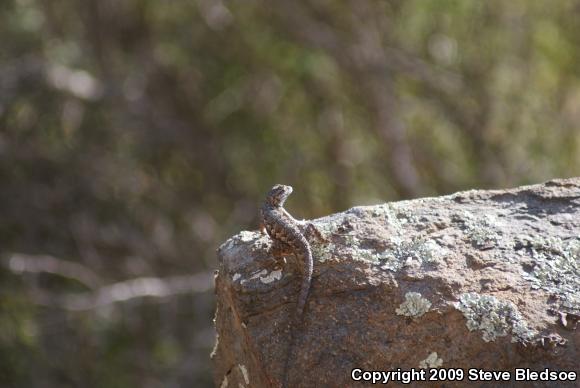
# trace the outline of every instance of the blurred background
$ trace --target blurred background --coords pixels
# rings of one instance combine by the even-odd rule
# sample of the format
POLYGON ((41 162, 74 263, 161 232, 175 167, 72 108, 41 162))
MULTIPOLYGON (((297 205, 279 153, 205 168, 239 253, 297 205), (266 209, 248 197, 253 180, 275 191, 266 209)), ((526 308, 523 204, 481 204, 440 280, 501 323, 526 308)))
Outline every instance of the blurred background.
POLYGON ((0 387, 212 387, 210 353, 214 343, 212 278, 216 263, 215 249, 228 237, 244 229, 257 229, 257 207, 273 183, 293 184, 295 191, 287 206, 296 218, 314 218, 359 205, 450 193, 464 189, 509 187, 580 174, 580 1, 358 0, 339 2, 325 0, 285 1, 1 0, 0 11, 0 387))

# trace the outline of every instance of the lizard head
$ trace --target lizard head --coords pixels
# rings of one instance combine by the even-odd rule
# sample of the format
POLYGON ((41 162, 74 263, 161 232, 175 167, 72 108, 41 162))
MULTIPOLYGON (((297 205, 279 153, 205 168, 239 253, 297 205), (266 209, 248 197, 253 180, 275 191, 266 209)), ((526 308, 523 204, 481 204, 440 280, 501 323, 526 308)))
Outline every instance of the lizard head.
POLYGON ((273 186, 271 190, 268 192, 266 200, 270 205, 276 207, 283 206, 289 195, 290 195, 294 189, 290 186, 278 184, 273 186))

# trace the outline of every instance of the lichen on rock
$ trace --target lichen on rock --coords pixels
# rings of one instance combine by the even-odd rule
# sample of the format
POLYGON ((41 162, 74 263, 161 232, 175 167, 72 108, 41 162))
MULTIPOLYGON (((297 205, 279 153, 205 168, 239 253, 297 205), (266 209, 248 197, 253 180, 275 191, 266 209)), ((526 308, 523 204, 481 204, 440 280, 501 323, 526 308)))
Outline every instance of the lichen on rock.
MULTIPOLYGON (((295 387, 352 386, 350 370, 361 366, 361 359, 369 370, 383 370, 386 364, 401 369, 442 367, 443 363, 467 370, 475 366, 487 370, 511 370, 524 367, 539 371, 548 365, 557 370, 578 370, 578 332, 576 318, 580 311, 580 177, 507 190, 469 191, 442 197, 358 207, 312 221, 324 237, 306 236, 311 245, 314 263, 313 279, 303 320, 295 338, 300 344, 300 356, 294 356, 290 379, 295 387)), ((218 274, 215 281, 217 298, 216 327, 219 339, 212 357, 216 365, 215 386, 276 386, 282 379, 297 297, 303 276, 304 263, 293 255, 276 256, 269 236, 256 232, 240 232, 219 248, 218 274)), ((518 387, 520 382, 506 382, 506 386, 518 387)), ((578 382, 558 386, 576 387, 578 382)))
POLYGON ((422 360, 419 364, 419 368, 425 369, 434 368, 438 368, 442 366, 443 364, 443 360, 438 356, 437 352, 433 352, 429 354, 429 355, 426 359, 422 360))
POLYGON ((499 299, 493 296, 487 295, 481 295, 473 292, 461 294, 460 301, 455 304, 456 308, 461 311, 467 320, 466 325, 470 331, 479 330, 483 332, 482 339, 487 342, 493 341, 497 338, 512 334, 512 342, 531 340, 537 333, 533 330, 529 328, 526 322, 518 311, 516 306, 512 302, 499 299))
POLYGON ((416 318, 421 316, 427 312, 431 306, 431 302, 425 298, 419 293, 415 292, 407 292, 405 295, 405 301, 396 310, 396 314, 416 318))
POLYGON ((542 289, 560 296, 562 306, 574 312, 580 312, 580 237, 565 239, 550 236, 546 237, 521 235, 514 240, 514 250, 528 249, 533 260, 533 267, 529 272, 524 271, 522 277, 532 283, 532 289, 542 289))

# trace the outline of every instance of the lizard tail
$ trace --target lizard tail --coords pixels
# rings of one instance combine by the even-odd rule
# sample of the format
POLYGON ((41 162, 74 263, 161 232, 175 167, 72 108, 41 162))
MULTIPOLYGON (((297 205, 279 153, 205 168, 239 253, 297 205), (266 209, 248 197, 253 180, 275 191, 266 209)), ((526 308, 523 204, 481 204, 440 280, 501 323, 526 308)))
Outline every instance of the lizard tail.
POLYGON ((312 280, 313 266, 313 262, 312 255, 309 248, 307 250, 305 260, 303 260, 306 266, 302 281, 299 295, 298 300, 296 312, 296 321, 300 321, 303 314, 308 297, 312 280))
POLYGON ((308 296, 310 289, 313 270, 313 263, 312 256, 310 249, 306 249, 305 260, 300 260, 306 263, 306 270, 304 274, 298 299, 297 308, 294 316, 293 323, 290 328, 290 338, 287 349, 282 386, 284 388, 288 388, 289 378, 289 372, 293 358, 294 360, 293 353, 297 333, 300 329, 302 325, 302 318, 308 296))
POLYGON ((291 366, 292 356, 295 340, 297 328, 295 326, 290 328, 291 332, 290 334, 290 338, 287 349, 286 354, 282 384, 282 388, 288 388, 289 378, 289 371, 291 366))

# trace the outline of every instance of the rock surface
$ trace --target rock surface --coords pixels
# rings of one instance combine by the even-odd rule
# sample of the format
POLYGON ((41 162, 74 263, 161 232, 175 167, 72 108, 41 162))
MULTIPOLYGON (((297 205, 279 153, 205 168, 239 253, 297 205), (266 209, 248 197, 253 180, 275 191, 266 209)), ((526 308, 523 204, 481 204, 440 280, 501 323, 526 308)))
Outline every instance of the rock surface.
MULTIPOLYGON (((302 326, 298 334, 290 380, 291 387, 347 387, 365 385, 350 378, 354 368, 366 371, 419 371, 423 368, 441 368, 438 377, 455 378, 455 382, 432 381, 410 386, 489 386, 474 369, 510 372, 509 380, 501 383, 506 386, 580 386, 580 377, 574 381, 515 383, 515 368, 529 368, 533 371, 580 372, 580 326, 577 322, 580 315, 580 177, 509 190, 459 192, 453 195, 360 207, 312 221, 329 241, 322 243, 312 242, 315 263, 314 276, 302 326)), ((219 266, 216 278, 217 310, 215 320, 218 338, 213 355, 216 387, 277 387, 280 383, 290 331, 289 324, 294 310, 300 283, 300 272, 292 256, 274 259, 269 252, 271 240, 258 232, 245 231, 231 238, 218 249, 219 266)))

